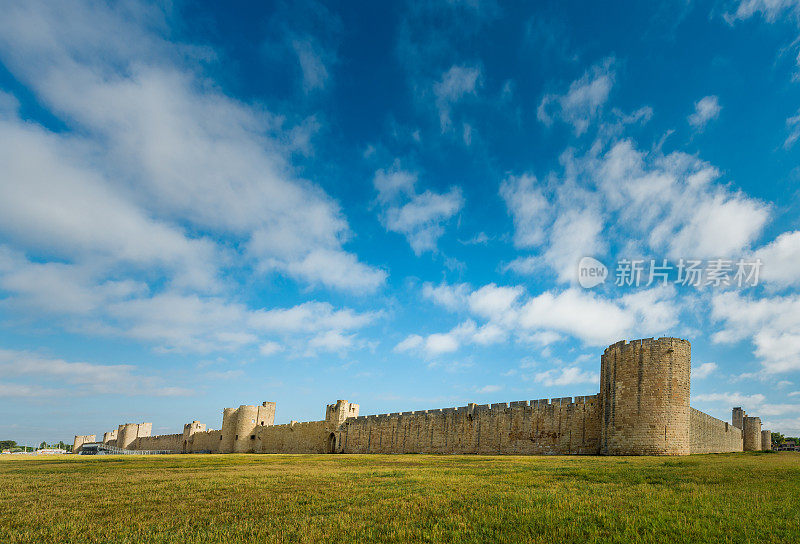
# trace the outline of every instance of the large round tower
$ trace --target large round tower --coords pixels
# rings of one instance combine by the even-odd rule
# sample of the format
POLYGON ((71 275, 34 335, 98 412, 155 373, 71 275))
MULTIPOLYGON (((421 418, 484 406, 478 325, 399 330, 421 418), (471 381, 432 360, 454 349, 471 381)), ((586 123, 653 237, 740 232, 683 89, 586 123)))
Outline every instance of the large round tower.
POLYGON ((221 433, 221 445, 219 449, 219 453, 233 453, 236 431, 236 414, 237 410, 234 408, 225 408, 223 411, 223 421, 221 433))
POLYGON ((676 338, 659 338, 617 342, 607 348, 601 358, 601 453, 611 455, 678 455, 690 453, 689 421, 690 415, 689 400, 690 390, 691 347, 688 341, 676 338))
POLYGON ((236 410, 235 433, 233 451, 235 453, 255 453, 256 436, 255 433, 257 425, 258 415, 258 406, 242 405, 236 410))
POLYGON ((761 421, 759 417, 744 416, 743 441, 743 447, 744 451, 757 451, 761 450, 761 421))
POLYGON ((761 450, 767 451, 772 449, 772 444, 771 431, 767 430, 761 430, 761 450))

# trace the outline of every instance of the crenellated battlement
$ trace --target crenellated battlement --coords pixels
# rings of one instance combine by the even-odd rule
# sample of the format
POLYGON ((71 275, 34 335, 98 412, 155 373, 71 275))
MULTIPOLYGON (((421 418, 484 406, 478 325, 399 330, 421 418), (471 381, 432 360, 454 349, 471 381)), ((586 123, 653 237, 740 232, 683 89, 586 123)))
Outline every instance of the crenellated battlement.
POLYGON ((400 412, 396 412, 381 414, 364 415, 348 419, 345 424, 357 424, 367 421, 386 420, 394 418, 400 418, 426 416, 436 416, 444 414, 475 414, 508 413, 520 410, 534 411, 539 410, 552 410, 556 408, 566 409, 583 407, 597 403, 599 395, 589 395, 591 396, 568 397, 504 402, 487 404, 470 403, 464 406, 400 412))
POLYGON ((631 340, 621 340, 605 348, 604 354, 615 351, 622 351, 628 349, 633 349, 655 345, 665 344, 669 345, 676 344, 681 344, 686 346, 690 346, 690 342, 684 339, 672 337, 661 337, 657 338, 647 338, 631 340))

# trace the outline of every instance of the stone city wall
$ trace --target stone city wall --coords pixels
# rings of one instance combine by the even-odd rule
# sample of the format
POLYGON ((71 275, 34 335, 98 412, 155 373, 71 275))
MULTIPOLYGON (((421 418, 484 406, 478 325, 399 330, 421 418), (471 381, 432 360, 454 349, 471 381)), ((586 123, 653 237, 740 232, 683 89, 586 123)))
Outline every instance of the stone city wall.
POLYGON ((137 450, 165 450, 177 452, 183 452, 183 434, 172 434, 168 435, 162 435, 139 437, 126 449, 137 450))
POLYGON ((331 435, 333 430, 328 426, 326 421, 316 421, 314 422, 293 422, 289 424, 277 425, 261 428, 259 436, 259 453, 332 453, 331 435))
POLYGON ((599 402, 596 396, 578 397, 573 402, 571 397, 484 405, 472 404, 462 407, 357 417, 346 420, 336 437, 336 451, 346 453, 440 453, 463 454, 597 454, 599 450, 599 402))
POLYGON ((733 425, 713 417, 691 407, 690 412, 690 447, 691 453, 715 453, 743 451, 743 442, 742 431, 733 425))
POLYGON ((189 440, 187 451, 190 452, 200 452, 219 453, 222 440, 222 430, 208 430, 194 433, 189 440))
MULTIPOLYGON (((204 424, 194 421, 185 425, 182 434, 151 436, 152 423, 126 424, 104 436, 104 442, 126 449, 224 453, 363 453, 680 455, 762 449, 770 447, 768 431, 762 430, 760 418, 750 417, 739 407, 733 408, 731 425, 689 407, 691 348, 689 341, 676 338, 647 339, 618 342, 608 347, 601 357, 600 394, 582 397, 534 400, 365 416, 359 416, 359 405, 341 400, 326 407, 325 420, 274 426, 275 402, 265 402, 258 406, 244 405, 223 410, 222 430, 208 430, 204 424)), ((76 449, 89 438, 94 442, 94 436, 75 436, 76 449)))

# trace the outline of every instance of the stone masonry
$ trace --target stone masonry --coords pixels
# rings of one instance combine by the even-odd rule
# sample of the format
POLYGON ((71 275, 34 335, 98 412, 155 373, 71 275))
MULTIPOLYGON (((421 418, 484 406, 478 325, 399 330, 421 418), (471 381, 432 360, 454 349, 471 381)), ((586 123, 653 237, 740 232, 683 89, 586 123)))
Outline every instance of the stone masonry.
MULTIPOLYGON (((126 424, 104 435, 103 444, 131 450, 162 450, 186 453, 373 453, 510 454, 677 455, 770 449, 769 432, 761 429, 760 418, 747 416, 740 407, 733 408, 731 424, 689 407, 691 356, 691 343, 678 337, 615 342, 602 353, 600 392, 592 396, 517 401, 487 405, 469 404, 463 407, 363 416, 359 415, 359 406, 342 399, 327 406, 325 420, 274 425, 276 403, 267 401, 258 406, 244 405, 223 410, 222 430, 214 430, 197 421, 185 424, 182 434, 151 436, 152 423, 126 424)), ((76 452, 83 443, 94 442, 96 436, 75 436, 76 452)))

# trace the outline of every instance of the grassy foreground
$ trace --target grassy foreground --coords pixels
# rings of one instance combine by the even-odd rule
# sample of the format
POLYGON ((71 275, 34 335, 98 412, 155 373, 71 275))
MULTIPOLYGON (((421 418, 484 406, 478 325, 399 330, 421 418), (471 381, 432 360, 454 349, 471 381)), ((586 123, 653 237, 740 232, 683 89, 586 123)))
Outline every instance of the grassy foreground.
POLYGON ((545 542, 549 544, 569 542, 790 542, 800 537, 800 453, 760 454, 754 453, 662 458, 424 456, 420 455, 320 456, 229 455, 58 457, 6 456, 0 459, 0 542, 174 542, 178 543, 237 542, 545 542))

